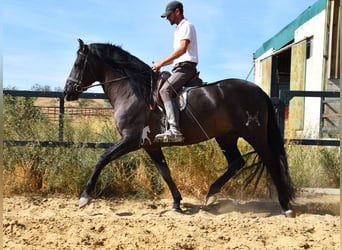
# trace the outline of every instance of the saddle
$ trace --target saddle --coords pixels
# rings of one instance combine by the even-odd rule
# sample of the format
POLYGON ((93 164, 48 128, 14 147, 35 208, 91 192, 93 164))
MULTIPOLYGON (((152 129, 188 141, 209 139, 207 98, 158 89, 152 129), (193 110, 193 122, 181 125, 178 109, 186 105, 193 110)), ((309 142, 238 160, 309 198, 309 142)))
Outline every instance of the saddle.
MULTIPOLYGON (((186 106, 187 102, 188 92, 193 89, 196 88, 206 85, 199 76, 200 72, 197 72, 195 76, 184 85, 180 91, 179 91, 176 99, 180 110, 184 110, 186 106)), ((157 105, 161 108, 163 107, 163 103, 160 97, 159 92, 159 91, 168 78, 171 76, 171 73, 167 71, 162 71, 159 75, 157 79, 157 85, 156 92, 154 95, 154 100, 156 104, 157 105)))

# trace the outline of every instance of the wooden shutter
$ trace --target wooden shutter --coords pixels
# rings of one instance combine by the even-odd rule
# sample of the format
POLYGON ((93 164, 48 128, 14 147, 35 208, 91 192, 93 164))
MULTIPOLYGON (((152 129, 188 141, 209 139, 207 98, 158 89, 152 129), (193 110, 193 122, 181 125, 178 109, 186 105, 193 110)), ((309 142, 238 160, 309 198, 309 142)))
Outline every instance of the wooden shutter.
MULTIPOLYGON (((298 90, 303 91, 305 90, 306 64, 306 40, 298 43, 292 46, 291 57, 291 63, 290 84, 290 90, 298 90)), ((289 110, 289 126, 291 130, 303 130, 304 124, 304 97, 295 97, 290 101, 289 110)))
POLYGON ((261 61, 262 69, 262 80, 261 87, 270 97, 271 83, 272 65, 272 56, 266 58, 261 61))

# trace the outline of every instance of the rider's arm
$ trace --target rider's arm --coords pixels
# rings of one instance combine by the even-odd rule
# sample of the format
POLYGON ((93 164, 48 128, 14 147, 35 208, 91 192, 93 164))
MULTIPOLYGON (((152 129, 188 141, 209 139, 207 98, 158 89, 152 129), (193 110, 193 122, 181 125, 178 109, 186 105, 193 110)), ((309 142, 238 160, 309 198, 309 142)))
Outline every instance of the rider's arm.
POLYGON ((180 46, 175 50, 168 56, 163 59, 163 60, 156 62, 153 63, 153 70, 155 71, 159 71, 161 67, 171 64, 175 59, 179 57, 185 53, 190 42, 191 41, 187 39, 183 39, 180 43, 180 46))

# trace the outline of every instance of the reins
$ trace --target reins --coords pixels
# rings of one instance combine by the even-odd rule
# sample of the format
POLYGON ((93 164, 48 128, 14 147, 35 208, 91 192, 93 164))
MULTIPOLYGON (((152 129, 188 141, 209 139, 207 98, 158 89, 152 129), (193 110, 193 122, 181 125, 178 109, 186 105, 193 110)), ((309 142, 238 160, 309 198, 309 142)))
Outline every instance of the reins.
POLYGON ((97 84, 89 85, 91 86, 82 87, 83 90, 87 90, 94 87, 98 86, 102 86, 108 84, 108 83, 112 83, 116 82, 126 79, 130 78, 127 76, 123 76, 123 77, 112 79, 108 81, 104 82, 101 82, 97 84))

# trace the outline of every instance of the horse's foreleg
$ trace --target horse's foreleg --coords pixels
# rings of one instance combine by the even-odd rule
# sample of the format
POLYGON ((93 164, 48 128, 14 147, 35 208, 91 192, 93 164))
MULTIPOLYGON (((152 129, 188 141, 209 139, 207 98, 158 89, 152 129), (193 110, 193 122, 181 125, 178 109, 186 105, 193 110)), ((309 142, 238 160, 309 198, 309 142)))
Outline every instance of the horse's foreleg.
POLYGON ((162 177, 167 184, 172 194, 174 202, 173 205, 173 210, 180 212, 182 211, 180 207, 180 202, 182 199, 181 195, 171 176, 170 170, 167 164, 161 148, 153 150, 147 150, 146 148, 146 151, 153 161, 162 177))
POLYGON ((97 180, 103 168, 110 162, 120 157, 121 156, 138 149, 139 147, 139 143, 140 137, 136 136, 134 137, 124 137, 120 140, 112 147, 101 156, 97 162, 84 190, 81 195, 79 206, 80 208, 88 204, 90 200, 89 194, 94 190, 97 180))
POLYGON ((234 134, 229 134, 229 133, 223 136, 215 138, 216 139, 229 165, 227 171, 221 176, 211 185, 208 193, 206 197, 206 205, 209 205, 215 202, 216 200, 215 194, 219 192, 223 186, 229 179, 235 175, 237 171, 241 169, 245 163, 242 157, 240 152, 237 147, 237 141, 238 137, 234 134))

